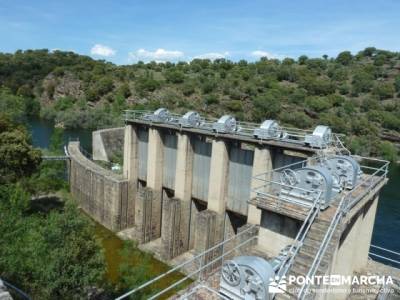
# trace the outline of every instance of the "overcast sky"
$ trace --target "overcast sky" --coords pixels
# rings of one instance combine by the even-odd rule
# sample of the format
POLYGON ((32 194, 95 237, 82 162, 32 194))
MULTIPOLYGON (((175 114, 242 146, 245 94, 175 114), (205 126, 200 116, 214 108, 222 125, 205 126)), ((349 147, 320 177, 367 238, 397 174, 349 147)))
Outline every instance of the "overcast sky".
POLYGON ((121 64, 131 63, 139 60, 148 61, 170 61, 189 60, 196 57, 211 58, 224 57, 233 60, 245 59, 254 60, 262 56, 281 58, 288 56, 296 58, 303 54, 313 57, 320 57, 324 54, 335 56, 344 49, 356 52, 369 46, 400 52, 400 0, 375 1, 367 0, 308 1, 304 0, 258 1, 244 0, 216 1, 201 0, 171 1, 146 1, 70 0, 66 1, 48 0, 23 1, 19 0, 0 0, 0 52, 13 52, 18 49, 36 49, 40 48, 68 50, 121 64))

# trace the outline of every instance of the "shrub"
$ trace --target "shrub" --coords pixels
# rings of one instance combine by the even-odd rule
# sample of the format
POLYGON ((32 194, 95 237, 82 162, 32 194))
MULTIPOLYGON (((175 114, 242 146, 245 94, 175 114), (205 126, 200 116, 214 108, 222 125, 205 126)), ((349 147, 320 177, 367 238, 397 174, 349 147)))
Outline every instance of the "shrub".
POLYGON ((205 102, 207 105, 218 104, 219 102, 218 96, 215 94, 210 94, 205 97, 205 102))
POLYGON ((317 112, 321 112, 330 108, 331 106, 330 102, 325 98, 321 97, 308 97, 306 100, 306 106, 312 110, 317 112))
POLYGON ((389 98, 392 98, 395 91, 395 89, 392 83, 376 83, 372 91, 372 93, 378 97, 382 100, 389 98))
POLYGON ((379 145, 379 153, 383 158, 388 160, 392 162, 396 162, 397 161, 398 153, 397 148, 391 143, 387 141, 381 141, 379 145))
POLYGON ((173 83, 175 84, 184 82, 185 76, 182 72, 178 70, 170 69, 171 70, 167 70, 164 74, 165 77, 168 82, 173 83))
POLYGON ((242 112, 243 110, 242 101, 238 100, 231 100, 226 103, 226 107, 231 111, 236 112, 242 112))

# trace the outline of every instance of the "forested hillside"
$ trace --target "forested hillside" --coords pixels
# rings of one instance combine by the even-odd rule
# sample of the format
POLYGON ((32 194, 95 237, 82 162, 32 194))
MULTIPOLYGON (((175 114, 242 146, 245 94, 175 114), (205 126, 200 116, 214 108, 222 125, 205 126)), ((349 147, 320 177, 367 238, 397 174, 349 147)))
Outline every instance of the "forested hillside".
POLYGON ((227 112, 242 120, 259 122, 267 118, 275 118, 283 124, 303 128, 311 128, 317 124, 330 125, 334 131, 347 134, 347 145, 357 153, 365 155, 381 155, 395 160, 396 151, 395 143, 400 141, 400 53, 368 48, 354 55, 345 50, 335 58, 310 58, 302 56, 295 60, 290 58, 280 60, 264 58, 255 62, 234 62, 223 59, 213 61, 196 59, 190 62, 168 63, 143 63, 121 66, 68 52, 40 50, 17 51, 13 54, 0 54, 0 87, 2 85, 0 106, 16 102, 31 114, 40 113, 43 118, 53 119, 67 127, 80 127, 93 128, 112 125, 120 122, 121 110, 129 108, 156 108, 162 106, 179 113, 194 109, 205 115, 219 116, 227 112))

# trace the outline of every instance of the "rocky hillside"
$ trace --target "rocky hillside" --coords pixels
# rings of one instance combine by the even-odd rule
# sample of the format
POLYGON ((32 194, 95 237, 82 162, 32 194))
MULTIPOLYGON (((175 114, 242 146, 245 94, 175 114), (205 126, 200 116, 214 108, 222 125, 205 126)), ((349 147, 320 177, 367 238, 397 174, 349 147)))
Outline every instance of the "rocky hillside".
POLYGON ((397 152, 394 146, 400 141, 400 53, 368 48, 354 55, 346 50, 335 57, 309 58, 303 55, 297 59, 287 58, 281 61, 265 58, 255 62, 241 61, 237 62, 221 59, 213 61, 196 59, 190 62, 170 63, 138 63, 121 67, 104 61, 96 61, 88 57, 69 52, 38 50, 19 51, 13 54, 0 54, 0 85, 10 93, 40 103, 42 116, 62 123, 67 127, 94 127, 119 123, 121 110, 129 108, 155 108, 163 106, 178 112, 194 109, 205 115, 219 116, 224 113, 230 113, 242 120, 259 122, 267 118, 276 118, 283 124, 304 128, 309 128, 321 123, 329 125, 337 132, 345 133, 348 137, 348 145, 358 153, 368 155, 382 155, 393 158, 397 152))

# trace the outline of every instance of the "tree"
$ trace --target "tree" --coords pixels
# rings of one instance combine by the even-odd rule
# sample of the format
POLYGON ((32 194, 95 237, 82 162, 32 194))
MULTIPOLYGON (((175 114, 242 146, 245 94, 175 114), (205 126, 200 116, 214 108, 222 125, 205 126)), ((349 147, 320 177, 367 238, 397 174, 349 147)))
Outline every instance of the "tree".
POLYGON ((309 58, 305 55, 301 55, 298 59, 298 61, 300 65, 304 65, 308 59, 309 58))
POLYGON ((396 162, 397 160, 397 150, 395 146, 391 143, 386 141, 384 141, 380 143, 379 148, 380 155, 384 158, 392 162, 396 162))
POLYGON ((159 88, 160 87, 160 83, 156 80, 151 77, 152 76, 148 76, 146 77, 142 77, 137 79, 136 85, 136 89, 139 93, 139 94, 143 96, 146 92, 152 92, 159 88))
POLYGON ((313 96, 315 97, 308 97, 306 100, 306 106, 308 107, 312 110, 317 112, 321 112, 326 110, 330 108, 331 107, 331 103, 325 98, 321 97, 317 97, 313 96))
POLYGON ((127 98, 131 96, 131 91, 129 85, 127 83, 123 83, 118 89, 117 94, 119 94, 123 96, 125 98, 127 98))
POLYGON ((1 88, 0 89, 0 113, 4 115, 8 116, 9 119, 15 122, 21 122, 24 120, 26 113, 26 106, 22 97, 13 95, 9 89, 1 88))
POLYGON ((337 62, 342 64, 343 65, 349 65, 351 62, 353 58, 353 57, 350 51, 344 51, 340 53, 339 54, 336 59, 337 62))
POLYGON ((9 182, 14 182, 23 177, 29 176, 37 170, 41 160, 41 152, 30 145, 29 137, 25 129, 12 122, 5 115, 0 115, 0 158, 1 156, 0 165, 0 185, 9 182))
POLYGON ((364 49, 363 54, 368 57, 372 57, 376 52, 377 49, 374 47, 368 47, 364 49))
POLYGON ((167 70, 164 75, 168 82, 170 82, 176 84, 184 82, 185 76, 182 72, 178 70, 170 69, 171 70, 167 70))
POLYGON ((105 270, 105 264, 104 257, 94 237, 93 228, 72 203, 68 202, 62 211, 51 211, 46 215, 36 213, 30 208, 25 205, 16 204, 12 199, 19 199, 18 203, 22 203, 21 199, 25 199, 25 204, 30 197, 18 186, 7 185, 0 187, 0 232, 0 276, 11 282, 17 282, 19 286, 35 299, 81 299, 87 297, 87 288, 100 284, 105 270))
POLYGON ((373 84, 374 79, 373 75, 364 71, 360 71, 355 74, 354 74, 352 82, 353 90, 356 94, 364 92, 369 92, 373 84))
POLYGON ((395 88, 397 93, 400 93, 400 75, 397 75, 395 78, 395 88))
POLYGON ((263 121, 269 118, 275 118, 281 109, 281 105, 279 100, 280 96, 280 92, 277 90, 270 90, 263 95, 256 97, 253 102, 255 108, 253 118, 259 121, 263 121))

